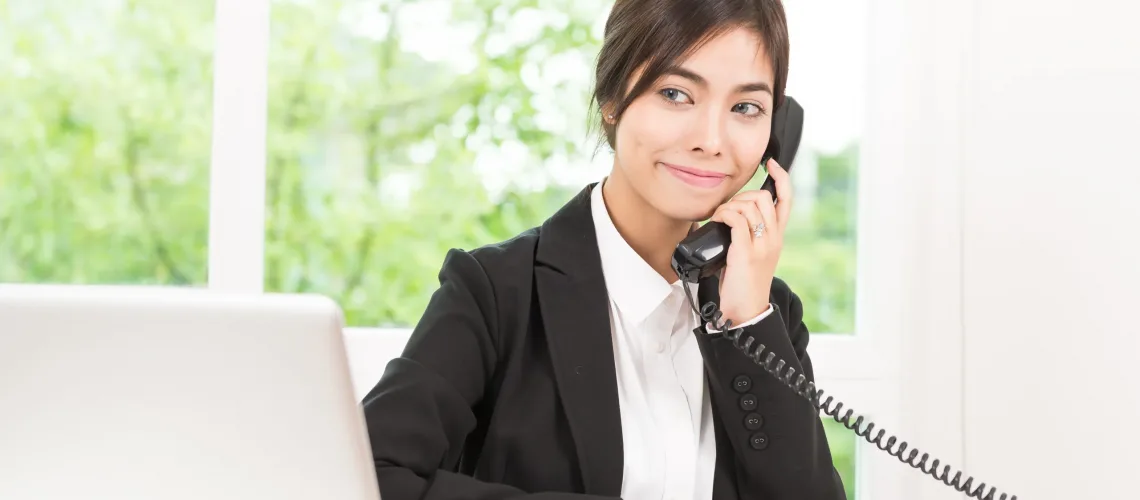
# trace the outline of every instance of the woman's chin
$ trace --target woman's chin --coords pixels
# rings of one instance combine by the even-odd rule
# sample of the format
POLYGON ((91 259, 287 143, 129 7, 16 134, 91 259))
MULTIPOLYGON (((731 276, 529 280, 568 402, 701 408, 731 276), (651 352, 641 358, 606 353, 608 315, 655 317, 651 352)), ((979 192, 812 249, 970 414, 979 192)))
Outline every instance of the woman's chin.
POLYGON ((674 220, 693 222, 705 221, 714 214, 716 210, 723 202, 719 193, 701 193, 697 196, 690 192, 679 192, 674 189, 668 189, 676 186, 662 186, 663 188, 644 193, 647 200, 658 212, 674 220))
POLYGON ((715 212, 716 207, 698 206, 680 206, 674 205, 663 211, 672 218, 677 220, 691 222, 702 222, 710 218, 715 212))

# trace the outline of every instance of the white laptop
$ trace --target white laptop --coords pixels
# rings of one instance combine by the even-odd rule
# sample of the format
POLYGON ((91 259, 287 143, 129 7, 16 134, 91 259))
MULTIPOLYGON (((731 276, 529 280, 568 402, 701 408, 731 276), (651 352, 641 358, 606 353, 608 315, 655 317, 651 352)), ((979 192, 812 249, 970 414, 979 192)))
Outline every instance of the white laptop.
POLYGON ((340 310, 332 301, 318 296, 222 294, 199 289, 0 285, 0 498, 26 500, 54 499, 177 500, 269 499, 276 500, 379 500, 379 495, 363 418, 353 391, 343 343, 340 310))

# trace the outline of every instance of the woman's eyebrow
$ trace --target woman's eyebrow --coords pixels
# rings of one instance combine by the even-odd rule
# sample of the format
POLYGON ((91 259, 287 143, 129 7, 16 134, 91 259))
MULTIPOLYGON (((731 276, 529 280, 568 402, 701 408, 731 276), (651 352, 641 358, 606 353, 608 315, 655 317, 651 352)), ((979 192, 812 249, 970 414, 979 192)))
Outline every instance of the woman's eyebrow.
MULTIPOLYGON (((682 67, 676 66, 671 66, 664 71, 664 75, 672 75, 687 79, 699 86, 707 87, 708 83, 707 79, 697 73, 682 67)), ((735 89, 737 93, 765 92, 771 95, 772 93, 771 87, 765 82, 756 82, 752 83, 739 84, 735 89)))

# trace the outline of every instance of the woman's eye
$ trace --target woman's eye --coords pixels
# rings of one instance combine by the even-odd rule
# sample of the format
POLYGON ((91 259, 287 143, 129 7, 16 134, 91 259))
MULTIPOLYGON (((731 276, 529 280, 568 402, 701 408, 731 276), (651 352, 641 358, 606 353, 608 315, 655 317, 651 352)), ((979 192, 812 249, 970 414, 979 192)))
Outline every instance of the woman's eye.
POLYGON ((686 94, 678 89, 668 88, 662 90, 660 93, 664 98, 676 104, 691 102, 686 94))
POLYGON ((748 116, 758 116, 763 114, 764 110, 759 105, 752 103, 740 103, 735 105, 733 111, 742 113, 748 116))

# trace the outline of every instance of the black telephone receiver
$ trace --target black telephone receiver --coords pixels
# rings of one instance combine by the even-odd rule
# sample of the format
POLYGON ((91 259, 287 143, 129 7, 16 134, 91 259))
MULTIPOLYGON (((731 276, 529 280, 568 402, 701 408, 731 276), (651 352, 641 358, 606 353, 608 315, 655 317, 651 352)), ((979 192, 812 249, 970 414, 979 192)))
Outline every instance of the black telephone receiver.
MULTIPOLYGON (((949 479, 950 466, 946 465, 939 473, 939 460, 934 458, 928 466, 929 454, 925 453, 916 461, 920 451, 915 447, 904 457, 909 445, 903 440, 896 450, 892 449, 899 440, 893 436, 883 440, 885 431, 881 430, 871 438, 875 424, 859 416, 852 421, 853 411, 849 409, 841 415, 844 404, 829 396, 822 402, 824 392, 796 371, 770 352, 764 357, 765 345, 757 342, 740 328, 732 329, 732 322, 728 320, 721 322, 722 314, 717 303, 710 301, 697 308, 688 285, 684 288, 690 304, 704 322, 712 325, 739 350, 817 408, 880 449, 958 491, 981 500, 993 500, 996 492, 993 486, 985 495, 986 485, 983 481, 971 492, 973 476, 961 483, 962 471, 957 472, 949 479)), ((725 223, 709 222, 693 232, 677 245, 672 258, 672 267, 680 279, 688 283, 705 283, 709 286, 716 286, 712 279, 726 264, 727 250, 731 242, 731 230, 725 223)), ((766 166, 768 159, 774 157, 783 168, 790 171, 801 138, 803 125, 803 109, 794 99, 786 96, 784 102, 775 112, 768 146, 762 159, 761 166, 766 166)), ((773 179, 769 176, 761 187, 776 196, 773 179)), ((703 335, 702 326, 694 330, 694 334, 703 335)), ((1007 495, 1002 492, 998 500, 1007 500, 1007 495)), ((1016 500, 1018 496, 1012 495, 1008 500, 1016 500)))

